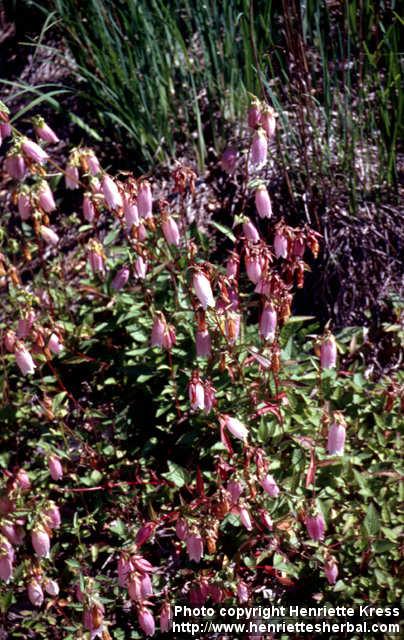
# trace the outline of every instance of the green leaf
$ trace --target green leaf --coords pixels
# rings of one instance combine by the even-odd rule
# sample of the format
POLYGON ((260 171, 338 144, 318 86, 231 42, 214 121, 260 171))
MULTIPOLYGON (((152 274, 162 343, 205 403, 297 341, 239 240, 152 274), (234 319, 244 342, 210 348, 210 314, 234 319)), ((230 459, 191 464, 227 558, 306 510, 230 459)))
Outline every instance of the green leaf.
POLYGON ((162 474, 163 477, 173 483, 180 488, 189 483, 190 481, 190 477, 188 473, 184 468, 177 464, 169 460, 168 463, 169 471, 162 474))
POLYGON ((222 233, 227 237, 233 242, 235 243, 236 242, 236 238, 232 231, 226 226, 211 220, 209 223, 212 226, 222 233))
POLYGON ((370 503, 368 507, 366 515, 364 521, 364 526, 369 536, 374 536, 379 532, 380 528, 380 520, 378 512, 376 508, 373 503, 370 503))

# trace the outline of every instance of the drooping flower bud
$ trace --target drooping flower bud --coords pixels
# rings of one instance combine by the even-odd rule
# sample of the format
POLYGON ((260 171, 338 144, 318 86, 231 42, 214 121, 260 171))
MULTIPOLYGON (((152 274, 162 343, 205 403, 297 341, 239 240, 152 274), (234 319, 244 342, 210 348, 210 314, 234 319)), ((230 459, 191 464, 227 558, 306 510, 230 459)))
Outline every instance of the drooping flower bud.
POLYGON ((144 279, 146 276, 148 267, 148 263, 144 260, 142 256, 138 256, 135 261, 134 265, 134 269, 136 276, 140 279, 144 279))
POLYGON ((259 329, 260 335, 262 339, 268 341, 273 342, 275 335, 277 324, 277 313, 271 302, 267 302, 262 312, 260 319, 259 325, 259 329))
POLYGON ((325 529, 325 522, 323 517, 321 513, 317 513, 316 515, 312 516, 306 516, 306 525, 307 531, 310 537, 314 541, 320 541, 324 539, 325 529))
POLYGON ((160 612, 160 630, 163 634, 169 631, 171 626, 170 617, 171 612, 170 610, 170 606, 169 602, 165 601, 162 606, 160 612))
POLYGON ((15 479, 17 484, 21 490, 25 491, 29 491, 31 488, 31 482, 27 473, 25 469, 19 469, 16 475, 15 479))
POLYGON ((175 527, 177 537, 182 541, 186 539, 188 532, 188 525, 185 519, 182 518, 178 518, 176 522, 176 529, 175 527))
POLYGON ((274 110, 270 106, 266 105, 263 110, 261 116, 261 124, 269 140, 270 140, 274 137, 276 128, 276 115, 274 110))
POLYGON ((59 594, 60 589, 58 584, 56 580, 51 579, 47 579, 44 585, 46 593, 51 596, 56 598, 59 594))
POLYGON ((141 587, 141 574, 135 571, 130 574, 128 581, 128 594, 130 599, 134 602, 141 602, 143 598, 141 587))
POLYGON ((59 528, 61 524, 61 517, 59 508, 54 502, 50 502, 44 510, 43 514, 46 522, 46 524, 49 528, 54 529, 59 528))
POLYGON ((339 572, 338 568, 338 564, 336 560, 333 556, 329 556, 325 561, 324 566, 324 573, 329 584, 334 585, 338 577, 339 572))
POLYGON ((149 596, 153 595, 153 591, 152 584, 150 577, 151 576, 147 573, 141 575, 140 580, 141 597, 144 599, 148 598, 149 596))
POLYGON ((138 208, 136 202, 131 198, 126 195, 124 199, 124 217, 126 228, 130 231, 134 225, 137 226, 140 220, 139 215, 138 208))
POLYGON ((251 148, 251 162, 255 167, 260 167, 266 163, 267 157, 267 152, 268 146, 267 137, 265 131, 260 127, 255 133, 253 137, 251 148))
POLYGON ((143 631, 147 636, 153 636, 155 632, 155 623, 154 618, 150 610, 146 606, 141 606, 138 612, 138 619, 139 625, 143 631))
POLYGON ((27 338, 30 334, 36 318, 34 311, 31 308, 24 316, 19 319, 17 327, 17 335, 19 339, 23 339, 27 338))
MULTIPOLYGON (((22 544, 24 537, 24 531, 22 527, 17 524, 5 523, 0 528, 0 533, 5 536, 12 545, 17 546, 22 544)), ((1 553, 1 547, 0 550, 1 553)))
POLYGON ((248 112, 247 121, 248 119, 248 125, 250 128, 255 129, 259 126, 261 119, 261 107, 260 102, 255 98, 252 102, 248 112))
POLYGON ((15 354, 16 362, 21 372, 24 376, 34 373, 36 366, 33 360, 31 355, 23 343, 19 342, 20 343, 16 343, 15 354))
POLYGON ((78 167, 72 164, 67 164, 64 175, 66 188, 70 190, 74 190, 79 188, 79 172, 78 167))
POLYGON ((127 554, 123 553, 119 556, 118 563, 118 582, 119 586, 124 587, 128 587, 128 580, 130 575, 134 569, 133 565, 130 559, 127 554))
POLYGON ((42 606, 44 600, 44 596, 42 588, 40 584, 36 579, 32 579, 28 585, 27 591, 29 600, 33 606, 38 607, 42 606))
POLYGON ((25 161, 22 155, 17 153, 9 155, 5 158, 4 165, 6 173, 11 177, 17 180, 23 180, 27 173, 27 169, 25 161))
POLYGON ((336 455, 341 456, 344 454, 344 450, 346 437, 346 426, 343 418, 336 415, 333 423, 329 426, 327 446, 327 450, 329 455, 336 455))
POLYGON ((203 555, 203 541, 199 533, 195 532, 188 535, 186 539, 186 547, 188 556, 190 560, 199 563, 203 555))
POLYGON ((238 154, 237 150, 232 147, 228 147, 223 153, 221 157, 220 163, 222 170, 230 175, 233 174, 237 164, 238 154))
POLYGON ((277 258, 282 258, 286 259, 288 255, 288 239, 286 235, 278 230, 275 235, 274 240, 274 253, 277 258))
POLYGON ((17 201, 19 214, 22 220, 26 220, 29 219, 32 213, 32 209, 30 196, 28 193, 20 192, 18 195, 18 199, 17 201))
POLYGON ((267 189, 265 185, 260 185, 255 192, 255 203, 258 214, 261 218, 270 218, 272 215, 272 207, 270 198, 267 189))
POLYGON ((210 282, 206 275, 201 271, 199 270, 194 273, 193 278, 193 287, 196 295, 204 310, 208 307, 214 307, 215 303, 212 291, 210 282))
POLYGON ((87 155, 87 160, 89 171, 91 175, 95 176, 99 174, 101 170, 101 167, 98 159, 94 152, 90 149, 87 155))
POLYGON ((233 436, 240 439, 244 441, 247 440, 248 434, 248 430, 244 424, 239 420, 226 414, 221 416, 224 421, 225 426, 230 432, 233 436))
POLYGON ((261 280, 262 276, 262 260, 260 255, 256 253, 251 252, 247 250, 245 256, 245 266, 247 274, 250 280, 255 284, 256 284, 261 280))
POLYGON ((216 391, 212 384, 209 380, 206 380, 204 384, 204 409, 205 413, 209 414, 215 405, 216 403, 216 391))
POLYGON ((195 372, 192 377, 188 387, 189 397, 191 409, 196 410, 203 410, 205 405, 204 394, 205 396, 204 386, 197 372, 195 372))
POLYGON ((142 181, 139 187, 137 198, 137 204, 139 216, 146 219, 152 217, 152 196, 150 184, 148 181, 142 181))
POLYGON ((268 474, 262 481, 261 484, 263 488, 268 494, 271 497, 275 498, 279 495, 280 491, 280 490, 277 484, 272 475, 268 474))
POLYGON ((240 497, 244 490, 242 485, 239 481, 235 480, 230 480, 227 482, 226 489, 230 495, 233 506, 234 505, 238 503, 240 497))
POLYGON ((49 470, 51 477, 54 481, 58 481, 62 479, 63 477, 63 468, 60 459, 55 455, 51 455, 48 460, 48 464, 49 470))
POLYGON ((180 242, 180 235, 178 226, 175 220, 172 216, 168 216, 162 223, 162 230, 165 238, 168 244, 176 246, 179 246, 180 242))
POLYGON ((48 345, 47 345, 49 349, 53 354, 58 355, 63 351, 64 347, 59 335, 57 333, 53 332, 52 332, 49 338, 48 345))
POLYGON ((87 254, 89 265, 93 273, 103 275, 105 271, 104 260, 104 254, 102 246, 97 242, 89 242, 88 249, 88 254, 87 254))
POLYGON ((207 329, 203 330, 196 330, 196 353, 197 357, 205 358, 211 356, 211 338, 209 333, 207 329))
POLYGON ((337 360, 337 348, 335 339, 332 334, 328 334, 323 338, 321 346, 320 356, 320 360, 321 368, 325 369, 330 368, 335 368, 337 360))
POLYGON ((101 186, 107 207, 113 211, 123 208, 123 200, 118 188, 115 182, 109 175, 105 174, 102 180, 101 186))
POLYGON ((43 141, 48 143, 55 144, 59 142, 59 138, 50 126, 45 122, 43 118, 39 117, 34 119, 34 127, 36 135, 43 141))
POLYGON ((250 515, 248 511, 245 507, 241 507, 239 512, 240 516, 240 520, 241 522, 248 531, 251 531, 253 527, 250 515))
POLYGON ((40 230, 41 235, 45 242, 50 245, 53 246, 57 246, 57 245, 59 241, 59 237, 55 231, 49 227, 45 226, 46 225, 41 225, 40 230))
POLYGON ((237 252, 232 251, 229 255, 226 262, 226 276, 230 279, 237 278, 239 267, 240 258, 237 252))
POLYGON ((8 555, 0 555, 0 580, 1 580, 7 583, 11 579, 13 572, 13 563, 8 555))
POLYGON ((243 223, 243 232, 246 239, 252 242, 259 242, 260 238, 259 232, 258 231, 255 226, 251 221, 252 220, 248 220, 248 221, 243 223))
POLYGON ((40 557, 48 557, 50 549, 50 539, 48 534, 43 527, 39 526, 33 529, 31 535, 31 539, 32 545, 36 553, 40 557))
POLYGON ((10 329, 9 329, 5 332, 4 339, 4 345, 6 349, 11 354, 14 350, 16 342, 16 335, 14 331, 10 329))
POLYGON ((121 290, 127 283, 129 279, 130 272, 128 267, 122 267, 117 273, 112 281, 111 285, 114 290, 117 291, 121 290))
POLYGON ((231 312, 227 312, 224 327, 224 333, 226 337, 229 344, 231 345, 235 344, 238 338, 239 334, 241 321, 241 317, 239 313, 231 312))
POLYGON ((83 613, 83 626, 91 632, 91 638, 100 637, 104 629, 104 623, 103 625, 104 615, 104 607, 100 602, 96 602, 91 604, 90 608, 86 608, 83 613))
POLYGON ((43 149, 36 143, 28 138, 24 138, 21 147, 26 156, 30 159, 40 164, 44 163, 49 157, 48 153, 43 149))
POLYGON ((95 208, 90 197, 86 194, 83 198, 83 202, 82 206, 83 216, 86 221, 91 223, 94 220, 95 216, 95 208))

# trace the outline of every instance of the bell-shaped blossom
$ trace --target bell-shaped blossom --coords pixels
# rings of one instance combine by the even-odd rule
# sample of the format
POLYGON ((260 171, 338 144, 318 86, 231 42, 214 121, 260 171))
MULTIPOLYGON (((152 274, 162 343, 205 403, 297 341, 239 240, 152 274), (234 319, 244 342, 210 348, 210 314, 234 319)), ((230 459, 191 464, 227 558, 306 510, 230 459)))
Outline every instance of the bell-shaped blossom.
POLYGON ((117 185, 113 179, 109 175, 105 174, 102 180, 101 184, 102 192, 104 196, 107 207, 113 211, 121 209, 123 206, 123 200, 117 185))
POLYGON ((117 273, 112 281, 111 285, 114 290, 117 291, 121 290, 127 283, 129 279, 130 272, 128 267, 122 267, 117 273))
POLYGON ((66 188, 70 190, 74 190, 79 188, 79 172, 78 167, 72 164, 67 164, 64 175, 66 188))
POLYGON ((60 588, 59 590, 59 585, 56 580, 51 579, 47 579, 44 584, 44 587, 47 594, 53 597, 57 597, 59 594, 60 588))
POLYGON ((320 541, 324 539, 325 531, 325 522, 323 517, 321 513, 317 513, 316 515, 306 517, 306 526, 308 534, 313 541, 320 541))
POLYGON ((152 194, 150 184, 148 181, 142 181, 139 186, 137 198, 137 204, 139 215, 142 218, 146 219, 152 217, 152 194))
POLYGON ((198 533, 194 532, 189 534, 186 539, 186 546, 187 552, 189 559, 198 563, 199 563, 202 557, 204 552, 203 543, 202 537, 198 533))
POLYGON ((165 601, 162 606, 160 612, 160 616, 159 620, 160 624, 160 630, 163 634, 169 631, 171 626, 171 613, 170 606, 169 602, 165 601))
POLYGON ((144 259, 142 256, 138 256, 135 261, 134 266, 134 271, 136 276, 140 279, 144 279, 146 276, 148 267, 148 263, 144 259))
POLYGON ((43 515, 47 526, 51 529, 56 529, 60 527, 61 523, 61 517, 59 508, 54 502, 50 502, 43 511, 43 515))
POLYGON ((255 226, 250 220, 247 221, 242 224, 244 236, 247 240, 255 243, 260 241, 260 237, 259 233, 255 226))
POLYGON ((202 271, 199 270, 194 273, 193 278, 193 287, 196 295, 204 310, 208 307, 214 307, 215 303, 212 291, 210 282, 208 278, 202 271))
POLYGON ((129 556, 123 552, 119 557, 118 562, 118 582, 119 586, 124 587, 128 587, 129 575, 133 572, 134 568, 129 556))
POLYGON ((84 195, 83 200, 82 206, 83 216, 86 221, 90 223, 94 220, 95 216, 95 208, 93 203, 91 199, 88 195, 84 195))
POLYGON ((32 545, 36 553, 40 557, 48 557, 50 550, 50 540, 49 535, 45 529, 40 526, 36 526, 32 531, 31 535, 31 539, 32 545))
POLYGON ((325 576, 327 580, 330 585, 334 585, 337 580, 339 572, 338 568, 338 564, 336 560, 332 555, 325 560, 324 564, 324 568, 323 568, 325 576))
POLYGON ((267 186, 261 185, 255 190, 255 204, 258 214, 260 218, 270 218, 272 215, 272 207, 270 197, 266 187, 267 186))
POLYGON ((255 133, 253 137, 251 148, 251 164, 260 167, 266 163, 267 157, 268 144, 267 137, 265 131, 260 127, 255 133))
POLYGON ((8 155, 5 159, 4 164, 5 171, 8 175, 13 178, 17 180, 23 180, 27 173, 27 168, 24 157, 20 153, 8 155))
POLYGON ((58 333, 52 332, 49 338, 48 345, 49 350, 53 353, 53 354, 58 355, 63 351, 64 347, 62 342, 58 333))
POLYGON ((282 258, 286 259, 288 256, 288 239, 286 235, 280 231, 277 231, 274 238, 274 253, 277 258, 282 258))
POLYGON ((203 330, 196 330, 196 356, 204 358, 211 356, 211 338, 208 330, 207 329, 203 330))
POLYGON ((38 118, 34 126, 35 132, 38 137, 45 142, 55 144, 59 142, 59 138, 53 130, 42 118, 38 118))
POLYGON ((226 414, 221 417, 224 421, 225 426, 230 432, 233 436, 240 439, 244 441, 247 440, 248 434, 248 430, 244 424, 239 420, 226 414))
POLYGON ((176 526, 175 528, 178 539, 182 541, 186 539, 188 532, 188 525, 185 519, 181 518, 178 518, 176 522, 176 526))
POLYGON ((162 229, 166 242, 171 245, 179 246, 180 242, 180 234, 178 226, 176 220, 172 216, 168 216, 162 223, 162 229))
POLYGON ((57 246, 57 245, 59 241, 59 237, 55 231, 51 228, 44 225, 41 225, 40 229, 40 233, 42 237, 46 243, 52 246, 57 246))
POLYGON ((261 119, 260 123, 266 134, 268 139, 270 140, 274 137, 276 128, 276 118, 275 111, 271 107, 267 106, 262 110, 261 119))
POLYGON ((134 225, 137 226, 140 220, 139 215, 138 208, 136 203, 133 199, 129 197, 125 197, 124 202, 124 217, 126 228, 130 231, 134 225))
POLYGON ((249 512, 246 507, 241 507, 239 511, 240 519, 241 522, 245 528, 249 531, 251 531, 253 527, 251 519, 249 512))
POLYGON ((47 152, 35 142, 25 137, 22 142, 21 147, 25 155, 30 159, 37 163, 41 164, 48 160, 49 156, 47 152))
POLYGON ((269 474, 265 476, 266 477, 262 480, 261 484, 263 488, 269 496, 275 498, 279 495, 280 491, 280 490, 277 484, 272 475, 269 474))
POLYGON ((261 119, 261 106, 259 101, 255 99, 252 102, 247 115, 248 126, 253 129, 255 129, 260 125, 261 119))
POLYGON ((15 349, 15 354, 16 362, 21 372, 24 376, 34 373, 36 366, 34 362, 30 353, 23 343, 17 343, 15 349))
POLYGON ((32 605, 38 608, 42 606, 44 599, 44 594, 42 588, 40 584, 36 579, 32 579, 29 583, 27 589, 28 597, 32 605))
POLYGON ((198 374, 196 372, 192 377, 188 387, 189 397, 191 409, 196 410, 203 410, 205 405, 205 393, 204 386, 198 374))
POLYGON ((344 450, 346 437, 346 428, 344 423, 336 419, 329 427, 328 433, 327 450, 329 455, 336 455, 341 456, 344 454, 344 450))
POLYGON ((337 356, 337 348, 335 339, 333 335, 329 334, 322 340, 320 355, 320 360, 321 368, 325 369, 332 368, 336 368, 337 356))
POLYGON ((146 606, 141 606, 138 612, 138 619, 139 625, 144 633, 148 636, 153 636, 155 632, 155 621, 153 615, 150 610, 146 606))
POLYGON ((233 147, 228 147, 223 153, 220 160, 220 163, 222 170, 230 175, 233 174, 236 167, 238 158, 238 154, 237 150, 233 147))
POLYGON ((21 218, 24 221, 30 218, 32 213, 31 199, 29 194, 21 191, 18 195, 17 201, 18 211, 21 218))
POLYGON ((235 480, 229 480, 226 485, 226 489, 230 495, 231 500, 233 505, 236 505, 238 502, 240 497, 243 492, 243 486, 239 481, 235 480))
POLYGON ((266 303, 261 315, 259 323, 259 332, 262 339, 268 341, 272 342, 274 340, 277 324, 277 313, 272 303, 266 303))
POLYGON ((48 466, 51 477, 54 481, 60 481, 63 477, 63 468, 59 457, 55 455, 51 455, 48 460, 48 466))

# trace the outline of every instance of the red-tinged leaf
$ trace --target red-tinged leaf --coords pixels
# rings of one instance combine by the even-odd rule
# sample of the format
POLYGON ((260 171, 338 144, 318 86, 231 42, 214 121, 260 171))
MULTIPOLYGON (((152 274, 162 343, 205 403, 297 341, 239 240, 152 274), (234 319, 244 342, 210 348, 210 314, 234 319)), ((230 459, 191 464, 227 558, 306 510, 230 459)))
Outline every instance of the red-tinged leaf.
POLYGON ((295 581, 285 576, 277 575, 276 577, 277 581, 281 583, 284 586, 288 587, 292 587, 295 585, 295 581))
POLYGON ((204 483, 202 473, 199 466, 198 465, 197 469, 196 488, 199 495, 204 496, 205 494, 204 483))
POLYGON ((224 445, 230 456, 233 454, 233 450, 229 437, 225 428, 225 423, 221 419, 220 424, 220 436, 222 444, 224 445))
POLYGON ((259 409, 258 407, 255 417, 257 417, 271 413, 276 416, 276 417, 280 423, 281 421, 281 416, 280 411, 278 406, 273 404, 268 403, 264 403, 259 409))
MULTIPOLYGON (((258 362, 262 367, 266 369, 270 367, 271 363, 269 359, 249 348, 248 350, 254 360, 258 362)), ((248 363, 251 362, 251 359, 248 358, 246 361, 246 364, 250 364, 248 363)))
POLYGON ((310 462, 309 467, 307 472, 305 485, 306 489, 310 487, 310 485, 314 484, 315 481, 316 467, 315 452, 313 448, 310 453, 310 462))

